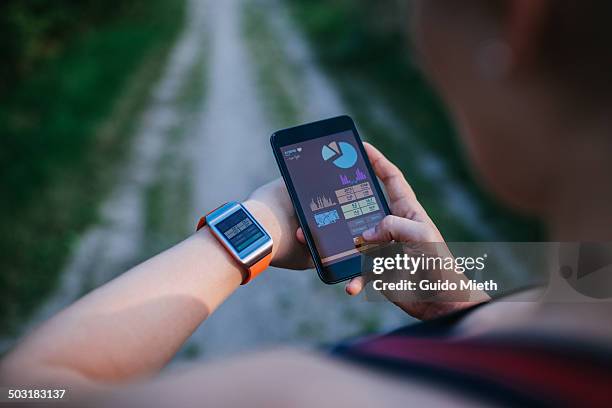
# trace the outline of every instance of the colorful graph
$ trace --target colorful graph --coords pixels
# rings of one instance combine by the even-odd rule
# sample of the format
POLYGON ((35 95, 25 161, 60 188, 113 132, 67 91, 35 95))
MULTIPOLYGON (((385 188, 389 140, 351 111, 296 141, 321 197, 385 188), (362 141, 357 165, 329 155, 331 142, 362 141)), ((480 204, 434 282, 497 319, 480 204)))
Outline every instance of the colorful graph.
POLYGON ((341 209, 346 220, 371 213, 379 210, 380 209, 376 200, 375 197, 371 197, 358 201, 356 201, 342 206, 341 209))
POLYGON ((317 224, 318 227, 323 227, 334 223, 338 221, 340 218, 338 213, 337 210, 333 210, 319 214, 315 214, 315 220, 317 224))
POLYGON ((356 163, 358 157, 356 149, 350 144, 346 142, 332 142, 322 147, 322 157, 324 161, 332 161, 335 166, 344 169, 352 168, 356 163))
POLYGON ((366 174, 360 169, 357 169, 353 178, 350 177, 342 174, 339 176, 341 181, 342 185, 349 185, 360 182, 365 181, 367 178, 366 174))
POLYGON ((336 196, 340 204, 345 204, 353 201, 362 199, 373 195, 373 193, 369 182, 365 182, 357 185, 352 186, 343 188, 335 191, 336 196))
POLYGON ((336 202, 329 198, 324 195, 311 199, 310 206, 311 211, 316 211, 331 207, 337 204, 336 202))

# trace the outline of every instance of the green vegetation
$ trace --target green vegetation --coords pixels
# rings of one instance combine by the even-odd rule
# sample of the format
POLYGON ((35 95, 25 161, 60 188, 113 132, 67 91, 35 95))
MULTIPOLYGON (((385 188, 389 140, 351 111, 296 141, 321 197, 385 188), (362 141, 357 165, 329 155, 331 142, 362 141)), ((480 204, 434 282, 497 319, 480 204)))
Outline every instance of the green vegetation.
POLYGON ((242 17, 243 32, 254 62, 259 87, 265 97, 266 111, 271 113, 271 120, 275 122, 278 128, 287 127, 295 124, 299 117, 299 110, 295 103, 296 96, 300 91, 299 82, 295 80, 297 75, 295 68, 289 62, 283 50, 279 45, 276 34, 270 24, 265 5, 259 1, 253 0, 245 4, 242 17))
POLYGON ((202 39, 202 43, 197 60, 189 70, 179 91, 175 102, 180 114, 184 118, 178 126, 169 130, 169 142, 157 166, 157 178, 147 189, 145 194, 145 229, 142 256, 143 260, 148 258, 177 243, 193 230, 193 219, 190 218, 191 212, 193 176, 192 163, 186 156, 191 153, 184 148, 190 145, 180 141, 187 137, 187 131, 192 128, 197 118, 198 108, 201 104, 205 94, 206 56, 206 39, 202 39), (177 218, 183 214, 184 219, 177 218))
POLYGON ((0 106, 0 227, 0 333, 9 332, 52 290, 75 237, 96 218, 98 203, 115 176, 114 169, 134 128, 135 118, 147 100, 151 87, 164 65, 166 55, 183 21, 184 5, 182 1, 158 0, 132 0, 115 5, 93 0, 79 2, 61 1, 8 2, 2 5, 0 54, 3 60, 0 106))
POLYGON ((405 2, 393 0, 370 1, 366 0, 287 0, 297 24, 301 25, 312 44, 319 61, 339 86, 344 98, 365 136, 388 154, 404 171, 423 204, 440 227, 447 239, 457 241, 482 239, 460 220, 448 211, 448 204, 440 193, 440 186, 432 185, 432 177, 424 174, 422 163, 417 163, 425 151, 429 151, 441 158, 441 162, 461 188, 476 197, 486 222, 498 235, 500 240, 536 240, 540 237, 539 228, 531 221, 523 219, 501 208, 476 185, 464 159, 463 152, 442 106, 416 67, 412 51, 406 37, 409 10, 405 2))

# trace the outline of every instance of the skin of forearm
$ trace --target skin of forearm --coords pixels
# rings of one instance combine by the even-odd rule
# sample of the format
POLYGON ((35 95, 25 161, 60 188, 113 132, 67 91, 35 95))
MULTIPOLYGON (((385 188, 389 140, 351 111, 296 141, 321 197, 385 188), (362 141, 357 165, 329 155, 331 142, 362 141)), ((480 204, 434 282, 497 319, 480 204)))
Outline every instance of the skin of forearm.
POLYGON ((206 228, 182 242, 132 269, 82 298, 47 322, 26 338, 3 362, 4 372, 11 371, 13 378, 33 378, 38 375, 36 371, 45 372, 54 367, 62 371, 71 370, 89 380, 105 382, 115 382, 147 375, 156 372, 169 361, 198 326, 239 286, 242 279, 242 271, 206 228))

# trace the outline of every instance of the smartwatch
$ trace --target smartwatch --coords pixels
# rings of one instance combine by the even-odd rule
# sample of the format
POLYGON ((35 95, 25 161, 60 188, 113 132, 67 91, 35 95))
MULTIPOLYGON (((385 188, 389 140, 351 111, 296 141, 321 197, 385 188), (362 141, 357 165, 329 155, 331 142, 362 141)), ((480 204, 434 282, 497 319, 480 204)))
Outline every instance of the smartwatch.
POLYGON ((214 236, 246 272, 242 285, 248 283, 269 266, 271 260, 273 243, 272 238, 243 205, 237 202, 228 202, 201 218, 197 226, 196 232, 207 225, 214 236))

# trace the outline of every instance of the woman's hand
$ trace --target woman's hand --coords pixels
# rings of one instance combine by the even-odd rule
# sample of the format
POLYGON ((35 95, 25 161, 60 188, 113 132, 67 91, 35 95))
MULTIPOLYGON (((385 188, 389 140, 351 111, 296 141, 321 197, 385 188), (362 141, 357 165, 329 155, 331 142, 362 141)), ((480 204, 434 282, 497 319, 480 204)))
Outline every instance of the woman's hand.
MULTIPOLYGON (((402 242, 444 242, 443 237, 416 198, 415 194, 400 170, 377 149, 369 143, 363 143, 374 171, 383 184, 388 195, 389 205, 392 215, 385 217, 375 228, 364 232, 362 237, 369 242, 387 242, 392 240, 402 242)), ((360 293, 364 286, 364 281, 363 277, 357 277, 348 282, 346 286, 346 291, 349 295, 354 296, 360 293)), ((305 243, 304 233, 298 228, 297 237, 300 242, 305 243)))
MULTIPOLYGON (((368 143, 363 143, 376 175, 382 182, 388 194, 389 206, 392 214, 384 218, 374 229, 368 230, 363 233, 364 240, 368 242, 386 242, 390 241, 424 243, 443 243, 444 239, 417 199, 415 194, 400 170, 377 149, 368 143)), ((474 304, 465 302, 417 302, 395 303, 409 314, 420 319, 429 319, 474 304)), ((353 297, 363 290, 365 282, 363 277, 357 277, 348 282, 344 290, 353 297)), ((298 228, 297 237, 300 242, 305 243, 303 232, 298 228)))
MULTIPOLYGON (((373 229, 368 230, 363 233, 364 240, 368 242, 387 242, 391 241, 406 242, 444 242, 443 237, 424 209, 418 201, 414 192, 401 171, 377 149, 369 143, 364 143, 365 148, 376 175, 382 182, 388 195, 389 205, 392 214, 386 217, 373 229)), ((346 290, 348 294, 353 296, 359 294, 364 286, 364 280, 361 276, 349 281, 346 290)))
POLYGON ((273 251, 272 266, 291 269, 307 269, 313 267, 312 259, 307 248, 297 240, 295 231, 298 227, 297 219, 284 182, 279 178, 255 190, 244 204, 264 227, 272 237, 274 242, 273 251))

